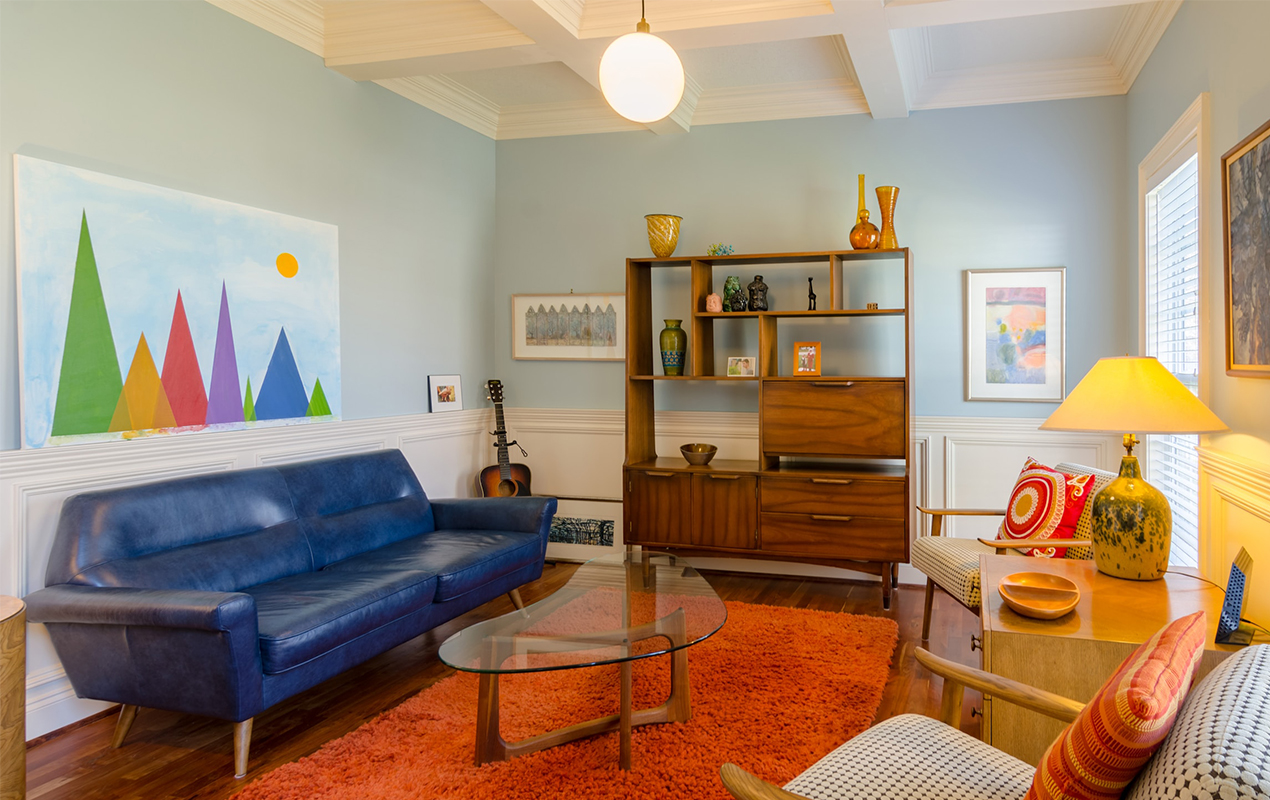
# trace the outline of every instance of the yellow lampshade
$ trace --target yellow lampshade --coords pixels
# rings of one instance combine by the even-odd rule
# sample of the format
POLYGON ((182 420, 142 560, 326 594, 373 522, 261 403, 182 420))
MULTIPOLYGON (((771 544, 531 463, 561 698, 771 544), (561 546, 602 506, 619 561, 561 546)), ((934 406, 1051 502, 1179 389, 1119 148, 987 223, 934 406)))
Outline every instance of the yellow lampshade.
POLYGON ((1125 357, 1101 358, 1072 391, 1059 407, 1039 428, 1047 430, 1153 433, 1206 433, 1229 430, 1227 426, 1154 357, 1125 357))

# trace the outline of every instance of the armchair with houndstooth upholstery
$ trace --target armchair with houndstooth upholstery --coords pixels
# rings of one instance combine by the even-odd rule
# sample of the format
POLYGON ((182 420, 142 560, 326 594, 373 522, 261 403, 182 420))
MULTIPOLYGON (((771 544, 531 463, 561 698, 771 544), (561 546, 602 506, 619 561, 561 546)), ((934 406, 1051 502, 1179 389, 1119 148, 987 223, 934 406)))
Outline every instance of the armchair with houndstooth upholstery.
MULTIPOLYGON (((942 536, 944 518, 951 516, 1005 516, 1005 509, 930 509, 919 506, 918 510, 932 518, 931 534, 918 536, 911 547, 911 564, 927 576, 922 635, 923 642, 929 638, 932 605, 935 588, 939 588, 977 615, 980 611, 981 593, 979 567, 979 556, 1004 552, 976 539, 942 536)), ((1077 524, 1076 533, 1078 540, 1087 540, 1091 534, 1093 498, 1116 477, 1115 473, 1069 463, 1060 463, 1054 469, 1064 473, 1095 476, 1091 493, 1077 524)), ((1088 546, 1067 547, 1065 558, 1092 560, 1092 548, 1088 546)))
MULTIPOLYGON (((918 661, 945 679, 940 721, 912 713, 893 717, 864 732, 835 749, 782 788, 766 782, 729 763, 719 771, 725 786, 736 800, 1022 800, 1032 783, 1036 768, 952 727, 960 719, 962 688, 970 688, 1070 723, 1083 704, 997 676, 941 659, 919 648, 918 661)), ((1190 691, 1166 739, 1122 795, 1127 800, 1264 800, 1270 797, 1270 644, 1250 647, 1226 659, 1190 691)))

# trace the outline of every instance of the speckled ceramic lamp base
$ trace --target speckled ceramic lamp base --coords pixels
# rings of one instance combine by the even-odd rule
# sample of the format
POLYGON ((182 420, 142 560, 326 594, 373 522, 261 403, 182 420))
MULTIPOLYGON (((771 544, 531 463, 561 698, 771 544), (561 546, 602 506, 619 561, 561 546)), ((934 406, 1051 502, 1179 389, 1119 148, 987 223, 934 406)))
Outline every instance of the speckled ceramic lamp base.
POLYGON ((1168 565, 1171 542, 1171 511, 1165 495, 1142 479, 1139 461, 1134 455, 1125 455, 1122 460, 1119 475, 1093 499, 1092 536, 1096 566, 1100 572, 1115 577, 1133 580, 1155 580, 1163 577, 1168 565))

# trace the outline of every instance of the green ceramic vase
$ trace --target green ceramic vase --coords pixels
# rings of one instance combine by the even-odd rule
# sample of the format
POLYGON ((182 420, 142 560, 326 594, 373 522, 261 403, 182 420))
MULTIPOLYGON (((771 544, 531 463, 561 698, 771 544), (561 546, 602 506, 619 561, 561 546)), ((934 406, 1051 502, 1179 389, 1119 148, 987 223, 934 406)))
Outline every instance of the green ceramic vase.
POLYGON ((1114 577, 1135 580, 1154 580, 1162 578, 1168 566, 1171 543, 1171 511, 1164 495, 1142 479, 1139 461, 1135 456, 1125 455, 1122 460, 1119 475, 1093 499, 1092 522, 1092 538, 1096 565, 1099 571, 1114 577))
POLYGON ((686 333, 680 326, 682 321, 678 319, 663 320, 666 326, 660 334, 660 345, 664 374, 668 376, 683 376, 687 339, 686 333))

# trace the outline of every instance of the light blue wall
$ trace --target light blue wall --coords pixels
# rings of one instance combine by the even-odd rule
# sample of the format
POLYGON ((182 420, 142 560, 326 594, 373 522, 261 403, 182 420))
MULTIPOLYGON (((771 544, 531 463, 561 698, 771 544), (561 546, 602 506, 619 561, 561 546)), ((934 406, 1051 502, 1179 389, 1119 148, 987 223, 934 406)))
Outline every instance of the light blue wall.
MULTIPOLYGON (((12 156, 15 152, 337 225, 339 229, 344 418, 365 418, 427 411, 426 374, 461 373, 472 391, 488 376, 494 345, 488 287, 493 280, 494 142, 371 83, 355 83, 325 68, 320 58, 204 2, 17 2, 5 0, 0 10, 0 185, 12 187, 12 156)), ((18 446, 18 371, 12 192, 7 188, 0 199, 0 450, 18 446)))
MULTIPOLYGON (((856 208, 856 173, 865 172, 870 187, 889 183, 900 187, 896 225, 901 243, 915 252, 917 414, 1046 417, 1053 404, 966 402, 963 398, 963 269, 1067 266, 1069 389, 1100 356, 1125 353, 1133 344, 1134 300, 1129 237, 1130 196, 1116 177, 1126 170, 1123 97, 915 112, 908 119, 874 120, 867 115, 697 127, 689 135, 662 136, 641 132, 505 141, 497 144, 497 220, 495 284, 496 368, 513 406, 619 408, 623 405, 623 365, 607 363, 512 361, 510 349, 510 294, 622 290, 625 257, 649 255, 643 214, 672 213, 684 216, 678 254, 703 254, 710 243, 723 240, 743 253, 847 248, 856 208)), ((664 386, 666 406, 756 410, 742 387, 693 387, 676 392, 664 386)), ((805 274, 799 274, 801 299, 805 303, 805 274)), ((817 291, 827 304, 827 283, 817 291)), ((877 200, 868 202, 877 222, 877 200)))
MULTIPOLYGON (((1209 135, 1212 147, 1206 162, 1210 168, 1204 208, 1207 222, 1205 304, 1208 315, 1203 344, 1208 359, 1204 380, 1208 404, 1232 429, 1232 433, 1211 438, 1215 447, 1262 460, 1270 460, 1270 379, 1225 376, 1225 327, 1220 158, 1226 152, 1270 118, 1270 2, 1189 2, 1184 4, 1154 51, 1128 95, 1128 182, 1136 195, 1138 165, 1202 91, 1210 93, 1209 135)), ((1131 202, 1131 212, 1136 215, 1136 197, 1131 202)))

